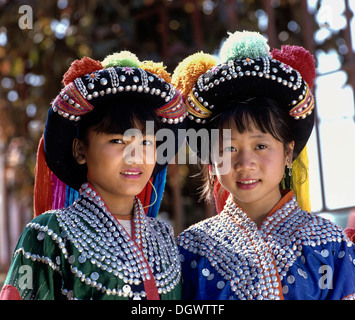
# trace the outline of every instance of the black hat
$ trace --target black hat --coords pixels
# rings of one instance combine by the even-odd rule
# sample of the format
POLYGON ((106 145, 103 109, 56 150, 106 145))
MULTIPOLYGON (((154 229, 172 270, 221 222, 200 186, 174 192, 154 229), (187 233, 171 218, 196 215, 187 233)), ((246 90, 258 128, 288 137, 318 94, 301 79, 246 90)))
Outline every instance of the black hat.
MULTIPOLYGON (((245 31, 232 33, 222 46, 219 55, 221 63, 217 64, 216 58, 204 53, 198 53, 190 56, 180 63, 174 72, 172 79, 174 85, 183 93, 189 115, 187 125, 188 127, 197 129, 205 127, 208 122, 224 111, 227 102, 233 99, 249 97, 268 97, 278 101, 280 106, 286 109, 292 119, 291 124, 291 129, 295 137, 294 159, 295 159, 305 146, 312 131, 314 123, 314 116, 312 112, 314 105, 314 100, 311 90, 315 76, 314 58, 308 51, 301 47, 293 46, 283 46, 281 51, 274 49, 271 53, 266 39, 258 33, 245 31)), ((195 150, 197 154, 201 154, 200 150, 195 150)))

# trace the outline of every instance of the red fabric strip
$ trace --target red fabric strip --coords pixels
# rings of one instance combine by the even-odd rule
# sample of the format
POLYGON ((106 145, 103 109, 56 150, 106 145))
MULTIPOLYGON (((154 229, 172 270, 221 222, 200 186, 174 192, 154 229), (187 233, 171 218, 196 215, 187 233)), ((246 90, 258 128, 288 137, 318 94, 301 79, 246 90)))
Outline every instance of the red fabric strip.
POLYGON ((18 291, 14 286, 10 285, 4 285, 0 293, 0 300, 22 300, 20 295, 18 291))

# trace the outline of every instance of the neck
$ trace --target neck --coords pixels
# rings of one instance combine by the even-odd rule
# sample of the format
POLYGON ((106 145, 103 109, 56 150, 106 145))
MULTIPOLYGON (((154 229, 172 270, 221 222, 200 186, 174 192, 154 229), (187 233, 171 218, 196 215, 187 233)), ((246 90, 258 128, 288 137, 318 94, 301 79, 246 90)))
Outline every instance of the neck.
POLYGON ((281 200, 282 196, 280 191, 278 188, 278 192, 275 192, 264 197, 258 201, 248 202, 242 202, 237 199, 233 196, 233 201, 251 218, 259 228, 266 217, 279 201, 281 200))
POLYGON ((106 207, 112 215, 114 215, 117 219, 126 220, 130 220, 133 215, 133 211, 135 200, 135 196, 117 196, 116 194, 112 194, 103 190, 99 187, 91 184, 88 184, 90 188, 94 189, 104 202, 106 207))
POLYGON ((113 216, 114 215, 117 219, 126 220, 130 220, 132 217, 133 213, 134 201, 134 197, 130 197, 129 199, 127 196, 127 199, 122 199, 113 198, 115 199, 110 198, 108 199, 102 198, 105 202, 107 207, 113 216))
POLYGON ((133 203, 131 205, 119 207, 116 206, 116 208, 114 211, 112 210, 109 211, 118 219, 121 220, 131 220, 133 216, 133 212, 134 200, 133 203))

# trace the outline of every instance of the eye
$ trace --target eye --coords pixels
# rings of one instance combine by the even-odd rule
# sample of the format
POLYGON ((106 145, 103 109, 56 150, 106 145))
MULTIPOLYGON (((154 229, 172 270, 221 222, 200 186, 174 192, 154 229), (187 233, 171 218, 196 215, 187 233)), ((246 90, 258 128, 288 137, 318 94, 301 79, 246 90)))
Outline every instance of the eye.
POLYGON ((108 142, 115 144, 124 144, 124 143, 123 139, 112 139, 108 142))
POLYGON ((233 147, 231 146, 230 146, 226 147, 223 149, 223 152, 233 152, 237 150, 233 147))
POLYGON ((141 144, 146 146, 150 146, 154 145, 154 142, 151 140, 145 139, 147 140, 143 140, 141 143, 141 144))
POLYGON ((267 148, 267 146, 263 144, 258 144, 255 149, 258 150, 263 150, 267 148))

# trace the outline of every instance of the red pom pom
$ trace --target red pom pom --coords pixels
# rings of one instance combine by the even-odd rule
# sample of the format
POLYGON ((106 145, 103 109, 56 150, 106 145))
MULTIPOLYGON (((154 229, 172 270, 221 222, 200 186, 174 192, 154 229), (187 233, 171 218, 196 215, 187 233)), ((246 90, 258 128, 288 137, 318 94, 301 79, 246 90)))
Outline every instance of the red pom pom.
POLYGON ((79 60, 75 60, 65 74, 64 74, 62 82, 66 85, 67 85, 73 81, 77 78, 81 77, 86 74, 91 73, 91 72, 103 69, 103 67, 100 61, 96 60, 94 60, 88 57, 85 57, 79 60))
POLYGON ((313 55, 307 50, 299 46, 295 46, 285 45, 281 47, 281 51, 277 49, 273 49, 271 53, 272 57, 277 60, 286 64, 299 71, 302 77, 307 83, 310 89, 313 87, 314 81, 316 74, 315 61, 313 55))

